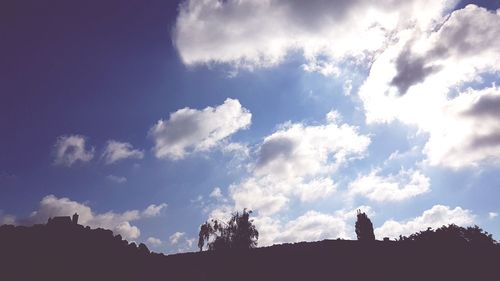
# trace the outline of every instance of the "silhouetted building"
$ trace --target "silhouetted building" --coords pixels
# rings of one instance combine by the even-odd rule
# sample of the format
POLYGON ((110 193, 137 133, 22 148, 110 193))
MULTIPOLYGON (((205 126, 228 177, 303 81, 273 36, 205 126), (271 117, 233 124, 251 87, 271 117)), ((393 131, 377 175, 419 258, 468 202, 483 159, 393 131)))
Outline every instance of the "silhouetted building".
POLYGON ((72 224, 77 225, 79 216, 76 212, 72 217, 68 216, 58 216, 51 218, 48 219, 47 225, 70 225, 72 224))

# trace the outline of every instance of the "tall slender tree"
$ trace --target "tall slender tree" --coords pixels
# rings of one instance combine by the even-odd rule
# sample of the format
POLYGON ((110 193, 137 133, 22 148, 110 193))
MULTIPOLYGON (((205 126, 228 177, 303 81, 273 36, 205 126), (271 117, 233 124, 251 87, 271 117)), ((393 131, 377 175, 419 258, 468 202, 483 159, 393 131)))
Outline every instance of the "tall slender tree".
POLYGON ((355 226, 355 231, 357 235, 357 239, 361 241, 366 241, 375 240, 375 237, 373 229, 373 225, 371 221, 365 213, 358 210, 357 213, 357 220, 355 226))

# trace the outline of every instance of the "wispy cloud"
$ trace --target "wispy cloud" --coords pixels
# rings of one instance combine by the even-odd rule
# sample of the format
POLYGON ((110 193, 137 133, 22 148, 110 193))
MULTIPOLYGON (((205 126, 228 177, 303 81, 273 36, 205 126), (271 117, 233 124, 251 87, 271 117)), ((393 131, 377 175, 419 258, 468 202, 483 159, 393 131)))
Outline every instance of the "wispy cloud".
POLYGON ((128 158, 135 159, 142 159, 144 156, 144 152, 137 149, 133 149, 133 146, 129 143, 124 142, 120 142, 113 140, 108 140, 105 150, 102 156, 106 164, 111 164, 128 158))
POLYGON ((69 135, 67 136, 60 136, 57 140, 54 146, 55 150, 55 158, 54 162, 56 165, 71 166, 78 161, 83 162, 88 162, 93 159, 94 155, 94 147, 86 148, 86 137, 79 135, 69 135))
POLYGON ((127 182, 127 178, 122 176, 108 175, 106 178, 110 181, 120 184, 127 182))

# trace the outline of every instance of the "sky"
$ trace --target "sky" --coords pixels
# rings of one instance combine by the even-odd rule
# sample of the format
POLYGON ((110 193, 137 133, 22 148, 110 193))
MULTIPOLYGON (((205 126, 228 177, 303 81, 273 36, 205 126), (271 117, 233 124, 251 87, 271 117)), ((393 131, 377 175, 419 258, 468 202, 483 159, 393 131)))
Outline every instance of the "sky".
POLYGON ((209 218, 226 219, 236 210, 250 209, 260 235, 258 245, 329 239, 355 239, 354 226, 357 209, 367 213, 372 220, 377 239, 392 238, 452 223, 463 226, 477 224, 500 240, 500 172, 500 36, 500 2, 440 0, 376 1, 315 0, 311 1, 256 0, 114 1, 5 1, 0 4, 0 224, 28 225, 46 222, 49 217, 79 213, 80 224, 110 229, 128 240, 146 244, 153 251, 167 253, 196 251, 199 226, 209 218))

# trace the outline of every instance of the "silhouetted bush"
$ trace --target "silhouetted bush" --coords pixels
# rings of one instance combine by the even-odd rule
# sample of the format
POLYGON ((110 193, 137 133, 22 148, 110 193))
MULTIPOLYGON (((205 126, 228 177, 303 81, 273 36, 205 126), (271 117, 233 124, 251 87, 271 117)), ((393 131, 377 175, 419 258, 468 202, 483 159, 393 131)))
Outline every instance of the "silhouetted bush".
POLYGON ((375 240, 375 237, 373 229, 373 225, 371 221, 367 216, 367 215, 359 210, 358 209, 357 216, 357 220, 355 224, 355 230, 357 237, 358 240, 362 241, 366 241, 375 240))

